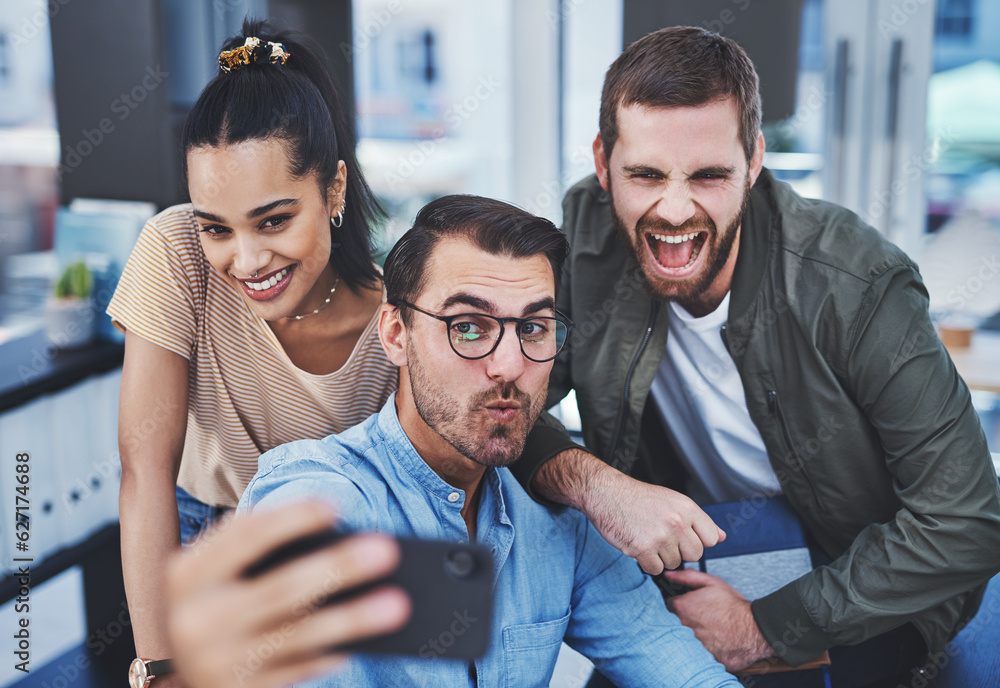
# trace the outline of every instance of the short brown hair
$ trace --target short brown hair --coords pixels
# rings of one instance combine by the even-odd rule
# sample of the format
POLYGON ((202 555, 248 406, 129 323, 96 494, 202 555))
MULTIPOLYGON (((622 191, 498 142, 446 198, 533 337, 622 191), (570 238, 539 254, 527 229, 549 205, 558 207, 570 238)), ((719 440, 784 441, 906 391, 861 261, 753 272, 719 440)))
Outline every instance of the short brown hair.
POLYGON ((762 110, 758 76, 751 61, 743 49, 733 40, 698 27, 678 26, 665 28, 649 34, 630 45, 613 63, 606 74, 602 94, 599 126, 604 152, 609 159, 618 135, 618 108, 636 104, 648 107, 696 107, 732 96, 736 103, 739 120, 739 133, 748 163, 753 157, 761 124, 762 110))
MULTIPOLYGON (((471 195, 449 195, 430 202, 418 212, 413 227, 400 238, 386 258, 384 264, 384 282, 388 303, 398 307, 405 302, 412 302, 424 290, 427 274, 426 266, 437 243, 443 239, 453 237, 466 239, 488 254, 518 259, 544 255, 552 267, 555 289, 558 293, 563 265, 569 250, 567 239, 550 221, 502 201, 471 195)), ((403 313, 403 323, 409 325, 411 314, 408 308, 403 313)))

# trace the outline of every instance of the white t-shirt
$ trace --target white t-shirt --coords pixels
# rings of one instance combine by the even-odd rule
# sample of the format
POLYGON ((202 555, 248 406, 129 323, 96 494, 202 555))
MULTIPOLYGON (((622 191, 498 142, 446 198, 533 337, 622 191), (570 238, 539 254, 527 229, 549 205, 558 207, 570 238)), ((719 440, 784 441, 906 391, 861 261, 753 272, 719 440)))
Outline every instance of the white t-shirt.
POLYGON ((697 319, 673 301, 667 304, 670 329, 664 356, 651 389, 653 397, 664 419, 677 441, 682 460, 692 477, 691 496, 701 503, 733 501, 757 495, 772 496, 781 493, 780 485, 769 462, 763 441, 747 410, 743 386, 736 367, 722 340, 721 329, 727 320, 730 297, 728 293, 716 311, 697 319))

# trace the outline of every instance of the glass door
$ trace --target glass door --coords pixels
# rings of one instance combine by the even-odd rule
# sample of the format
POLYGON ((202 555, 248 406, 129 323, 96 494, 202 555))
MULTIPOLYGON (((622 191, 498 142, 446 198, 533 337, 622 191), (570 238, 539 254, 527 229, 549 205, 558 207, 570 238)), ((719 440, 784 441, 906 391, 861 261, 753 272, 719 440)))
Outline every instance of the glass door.
POLYGON ((827 113, 824 196, 853 210, 916 259, 929 294, 931 313, 959 371, 971 389, 993 452, 1000 451, 1000 376, 995 374, 1000 360, 1000 208, 1000 41, 1000 3, 980 0, 841 0, 825 4, 826 31, 824 40, 830 98, 827 113))
POLYGON ((865 220, 907 251, 919 248, 926 206, 922 189, 930 163, 938 156, 937 142, 926 140, 926 90, 930 72, 934 3, 929 0, 842 0, 825 3, 826 30, 824 44, 827 68, 828 99, 824 197, 856 211, 865 220))

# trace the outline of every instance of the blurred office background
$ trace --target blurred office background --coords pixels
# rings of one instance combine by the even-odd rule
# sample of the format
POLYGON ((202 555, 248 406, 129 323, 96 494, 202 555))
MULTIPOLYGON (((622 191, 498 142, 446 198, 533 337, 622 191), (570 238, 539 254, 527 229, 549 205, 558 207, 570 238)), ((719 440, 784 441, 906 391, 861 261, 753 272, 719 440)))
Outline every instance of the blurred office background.
MULTIPOLYGON (((178 159, 179 127, 202 87, 214 75, 218 46, 251 13, 309 32, 323 46, 341 90, 353 104, 360 162, 391 218, 378 232, 379 251, 386 252, 425 202, 447 193, 466 192, 506 199, 559 223, 561 194, 591 170, 603 73, 625 45, 653 29, 672 24, 694 24, 733 36, 749 51, 762 77, 768 167, 802 194, 846 205, 918 259, 927 280, 935 318, 945 326, 975 330, 970 344, 956 343, 952 355, 970 384, 994 453, 1000 443, 1000 189, 1000 1, 970 0, 706 0, 695 3, 629 0, 170 0, 0 0, 0 473, 2 602, 9 600, 16 541, 11 531, 14 453, 32 451, 33 560, 40 588, 60 589, 47 608, 40 596, 33 623, 33 679, 0 664, 0 686, 72 683, 66 663, 80 659, 80 646, 103 632, 97 647, 122 657, 132 655, 120 592, 113 584, 117 516, 116 406, 122 344, 100 313, 145 216, 185 199, 178 159), (95 333, 87 344, 59 347, 45 331, 51 286, 68 264, 82 260, 95 278, 95 333)), ((559 685, 581 685, 580 671, 570 668, 558 674, 559 685)), ((9 629, 10 603, 0 608, 0 630, 9 629)), ((572 401, 560 409, 572 423, 572 401)))

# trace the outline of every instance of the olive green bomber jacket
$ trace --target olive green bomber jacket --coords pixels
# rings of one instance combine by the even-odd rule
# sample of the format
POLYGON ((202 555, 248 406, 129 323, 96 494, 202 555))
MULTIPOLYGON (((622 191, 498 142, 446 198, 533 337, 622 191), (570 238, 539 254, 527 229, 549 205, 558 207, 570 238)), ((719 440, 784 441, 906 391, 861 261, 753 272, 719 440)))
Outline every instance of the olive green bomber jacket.
MULTIPOLYGON (((727 324, 720 333, 740 372, 750 416, 759 430, 783 492, 832 561, 752 604, 753 615, 768 642, 790 665, 802 664, 831 646, 854 644, 912 621, 934 653, 976 613, 987 580, 1000 569, 1000 492, 986 441, 968 391, 936 335, 927 312, 928 298, 914 263, 845 208, 800 197, 764 170, 754 187, 742 228, 727 324)), ((607 196, 593 175, 571 188, 564 201, 564 228, 572 245, 557 301, 578 326, 551 371, 549 406, 575 388, 587 447, 604 461, 641 480, 675 486, 678 469, 672 440, 649 430, 658 424, 649 394, 668 339, 665 306, 651 297, 628 251, 616 237, 607 196)), ((544 415, 531 433, 523 457, 512 467, 526 488, 539 465, 572 444, 557 421, 544 415)))

